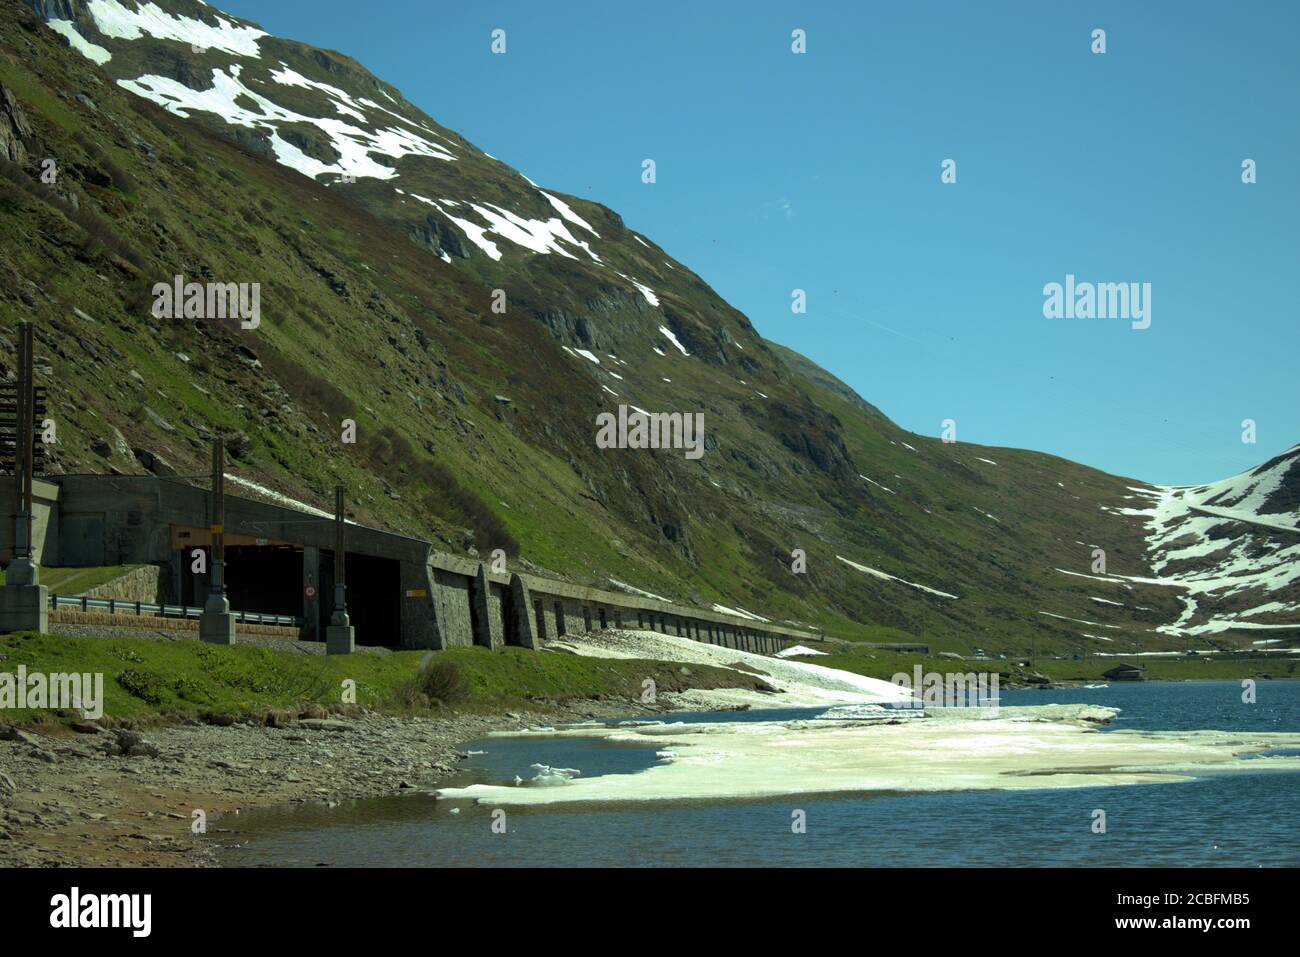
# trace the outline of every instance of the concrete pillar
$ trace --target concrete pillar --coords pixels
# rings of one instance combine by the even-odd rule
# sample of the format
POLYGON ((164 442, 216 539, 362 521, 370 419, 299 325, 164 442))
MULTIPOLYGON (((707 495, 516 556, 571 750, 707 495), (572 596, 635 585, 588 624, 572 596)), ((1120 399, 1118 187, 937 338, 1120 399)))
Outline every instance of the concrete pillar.
POLYGON ((229 601, 223 596, 210 594, 200 617, 200 639, 205 642, 214 644, 235 645, 235 616, 229 609, 229 601))
POLYGON ((537 633, 535 614, 529 589, 519 574, 515 573, 511 575, 510 588, 510 603, 513 616, 513 624, 515 643, 525 648, 536 650, 542 646, 537 633))
POLYGON ((545 631, 545 635, 539 635, 539 639, 543 641, 553 640, 559 636, 559 621, 556 614, 554 604, 543 599, 543 626, 545 631))
POLYGON ((302 614, 304 621, 303 638, 310 640, 320 640, 321 636, 319 632, 321 594, 320 589, 320 548, 308 545, 303 547, 302 585, 303 589, 302 614), (308 595, 309 587, 314 590, 314 594, 308 595))
POLYGON ((499 617, 492 614, 491 585, 486 565, 480 562, 474 582, 472 600, 474 604, 474 644, 490 648, 500 647, 503 642, 500 626, 499 617))
POLYGON ((0 589, 0 633, 27 631, 45 633, 49 632, 49 593, 47 587, 37 583, 27 584, 8 583, 0 589))
POLYGON ((351 654, 355 652, 355 627, 349 624, 331 624, 326 627, 326 651, 328 655, 351 654))

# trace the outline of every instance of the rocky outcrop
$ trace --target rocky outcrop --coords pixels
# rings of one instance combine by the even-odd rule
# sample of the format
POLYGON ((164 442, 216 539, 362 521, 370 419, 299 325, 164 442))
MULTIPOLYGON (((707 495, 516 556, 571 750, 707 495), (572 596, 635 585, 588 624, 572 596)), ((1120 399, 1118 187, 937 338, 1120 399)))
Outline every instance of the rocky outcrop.
POLYGON ((0 156, 13 163, 25 165, 28 154, 27 145, 33 137, 33 130, 23 110, 11 91, 0 83, 0 156))
POLYGON ((28 5, 34 14, 45 21, 56 19, 76 21, 80 6, 78 0, 27 0, 28 5))
POLYGON ((436 254, 446 253, 448 255, 463 259, 469 257, 457 231, 430 215, 422 222, 410 226, 409 235, 412 241, 436 254))

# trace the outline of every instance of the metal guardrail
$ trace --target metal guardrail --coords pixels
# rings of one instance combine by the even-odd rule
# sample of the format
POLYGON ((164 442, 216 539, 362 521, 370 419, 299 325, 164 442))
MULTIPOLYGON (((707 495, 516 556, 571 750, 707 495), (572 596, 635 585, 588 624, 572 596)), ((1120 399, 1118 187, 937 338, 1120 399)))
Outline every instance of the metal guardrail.
MULTIPOLYGON (((118 599, 63 596, 50 594, 50 608, 74 608, 82 611, 105 610, 112 614, 125 613, 141 616, 152 616, 168 618, 199 619, 203 612, 202 608, 179 605, 162 605, 118 599)), ((304 619, 300 617, 238 611, 232 611, 237 623, 297 627, 304 626, 304 619)))

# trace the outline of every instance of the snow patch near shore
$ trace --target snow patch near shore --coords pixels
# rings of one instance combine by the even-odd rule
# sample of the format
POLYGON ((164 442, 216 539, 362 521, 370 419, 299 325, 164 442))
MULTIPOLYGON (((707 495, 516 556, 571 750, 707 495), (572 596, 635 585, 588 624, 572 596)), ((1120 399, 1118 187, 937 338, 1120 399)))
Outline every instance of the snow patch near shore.
POLYGON ((1048 705, 1000 709, 994 717, 976 714, 989 709, 934 709, 924 718, 888 723, 857 721, 800 721, 755 723, 657 724, 637 727, 583 728, 558 732, 560 737, 594 737, 621 744, 654 748, 664 756, 651 767, 634 774, 609 774, 575 780, 560 788, 518 788, 488 785, 440 789, 439 799, 470 799, 491 805, 541 805, 580 801, 605 803, 664 800, 714 800, 815 794, 1070 788, 1177 782, 1208 772, 1300 771, 1300 756, 1260 756, 1245 762, 1239 756, 1300 746, 1300 734, 1207 731, 1095 733, 1096 725, 1113 719, 1116 710, 1084 705, 1048 705))
POLYGON ((744 705, 763 708, 810 707, 841 703, 884 703, 911 700, 911 692, 887 681, 828 667, 783 659, 695 641, 687 637, 635 630, 609 630, 598 633, 562 637, 548 643, 548 647, 563 649, 583 656, 664 661, 688 664, 703 664, 734 668, 739 665, 750 674, 757 673, 766 683, 780 692, 776 695, 742 689, 693 690, 671 695, 673 702, 703 709, 744 705))

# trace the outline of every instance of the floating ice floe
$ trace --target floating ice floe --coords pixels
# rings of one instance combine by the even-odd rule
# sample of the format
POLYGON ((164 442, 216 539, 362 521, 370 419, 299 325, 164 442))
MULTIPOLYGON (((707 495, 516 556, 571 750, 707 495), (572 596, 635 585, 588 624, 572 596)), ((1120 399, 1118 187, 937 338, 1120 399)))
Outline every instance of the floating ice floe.
POLYGON ((537 774, 527 783, 537 787, 553 787, 566 785, 581 774, 580 770, 572 769, 551 767, 543 764, 535 763, 530 766, 537 774))

